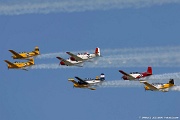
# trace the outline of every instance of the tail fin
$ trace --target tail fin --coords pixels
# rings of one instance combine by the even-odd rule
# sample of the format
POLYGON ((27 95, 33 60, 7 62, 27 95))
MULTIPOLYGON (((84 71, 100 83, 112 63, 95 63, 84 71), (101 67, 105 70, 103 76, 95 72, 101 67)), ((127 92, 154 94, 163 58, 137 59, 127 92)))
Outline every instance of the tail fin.
POLYGON ((104 81, 105 79, 105 74, 103 73, 101 73, 100 78, 100 80, 104 81))
POLYGON ((148 67, 147 69, 147 73, 151 75, 152 75, 152 67, 148 67))
POLYGON ((174 79, 170 79, 169 82, 170 84, 174 85, 174 79))
POLYGON ((98 56, 100 56, 100 48, 97 47, 95 50, 95 54, 98 56))
POLYGON ((36 54, 40 54, 40 51, 38 46, 36 46, 34 50, 34 51, 36 54))

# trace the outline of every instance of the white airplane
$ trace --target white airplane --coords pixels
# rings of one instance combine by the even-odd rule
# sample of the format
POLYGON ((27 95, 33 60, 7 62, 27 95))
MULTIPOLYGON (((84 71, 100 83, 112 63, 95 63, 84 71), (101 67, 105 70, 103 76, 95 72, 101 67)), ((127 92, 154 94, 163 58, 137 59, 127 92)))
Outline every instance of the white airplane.
POLYGON ((105 75, 102 73, 99 78, 99 76, 98 76, 94 79, 88 78, 82 79, 78 77, 74 77, 78 80, 78 82, 76 81, 72 78, 68 79, 68 81, 70 81, 74 83, 74 85, 73 86, 77 88, 86 88, 92 90, 96 90, 95 86, 100 83, 102 83, 105 79, 105 75))
POLYGON ((66 60, 60 57, 55 57, 60 60, 60 63, 58 64, 62 65, 71 66, 75 66, 82 67, 82 65, 80 65, 84 62, 82 61, 72 61, 70 58, 66 60))
POLYGON ((165 83, 155 83, 149 84, 147 81, 141 80, 140 83, 144 83, 146 85, 144 86, 145 90, 157 91, 166 92, 167 92, 170 90, 168 89, 174 86, 174 80, 172 79, 170 79, 169 82, 164 84, 165 83))
POLYGON ((69 58, 73 61, 84 61, 97 57, 101 56, 100 55, 100 48, 97 47, 95 50, 95 52, 91 54, 87 53, 88 52, 83 53, 79 53, 76 55, 70 52, 65 52, 72 57, 69 58))

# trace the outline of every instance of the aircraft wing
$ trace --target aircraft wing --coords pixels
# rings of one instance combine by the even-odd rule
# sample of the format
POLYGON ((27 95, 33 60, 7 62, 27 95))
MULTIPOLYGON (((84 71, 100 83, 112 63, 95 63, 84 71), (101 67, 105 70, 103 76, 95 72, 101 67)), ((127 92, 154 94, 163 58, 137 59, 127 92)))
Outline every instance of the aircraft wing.
POLYGON ((72 78, 68 79, 68 81, 70 81, 76 84, 78 83, 72 78))
POLYGON ((84 84, 89 84, 89 83, 85 81, 78 77, 74 77, 84 84))
POLYGON ((88 88, 91 90, 96 90, 96 88, 88 88))
POLYGON ((14 67, 17 67, 18 69, 18 66, 12 63, 7 60, 4 60, 6 63, 14 67))
POLYGON ((79 61, 83 61, 83 59, 74 54, 70 52, 66 52, 66 53, 74 58, 75 58, 75 60, 79 61))
POLYGON ((157 90, 159 89, 154 86, 150 84, 146 81, 142 80, 142 81, 139 82, 142 83, 143 83, 152 90, 157 90))
POLYGON ((67 65, 70 66, 74 65, 74 64, 60 57, 55 57, 58 59, 62 61, 67 65))
POLYGON ((120 74, 121 72, 122 74, 127 76, 131 78, 132 79, 136 79, 136 78, 125 72, 121 70, 119 70, 120 74))
POLYGON ((9 50, 11 53, 18 57, 22 58, 24 56, 22 56, 16 52, 12 50, 9 50))

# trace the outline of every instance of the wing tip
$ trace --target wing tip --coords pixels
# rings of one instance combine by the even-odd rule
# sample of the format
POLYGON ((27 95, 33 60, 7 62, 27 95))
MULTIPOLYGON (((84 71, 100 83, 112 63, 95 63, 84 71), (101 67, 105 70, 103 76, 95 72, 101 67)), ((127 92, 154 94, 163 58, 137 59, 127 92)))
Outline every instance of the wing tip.
POLYGON ((62 58, 58 56, 56 58, 60 60, 62 60, 62 58))
POLYGON ((5 63, 6 61, 6 63, 10 61, 6 60, 4 60, 5 63))
POLYGON ((148 81, 142 80, 140 80, 140 83, 146 83, 148 81))
POLYGON ((74 81, 74 78, 69 78, 68 81, 74 81))

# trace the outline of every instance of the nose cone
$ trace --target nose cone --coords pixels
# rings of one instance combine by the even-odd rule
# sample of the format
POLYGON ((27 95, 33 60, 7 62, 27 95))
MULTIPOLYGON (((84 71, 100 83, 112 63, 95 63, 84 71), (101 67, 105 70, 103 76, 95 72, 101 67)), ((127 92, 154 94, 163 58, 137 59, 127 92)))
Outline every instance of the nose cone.
POLYGON ((65 65, 65 64, 62 60, 60 63, 61 65, 65 65))
POLYGON ((77 88, 81 88, 80 87, 78 84, 74 84, 73 87, 77 88))
POLYGON ((127 80, 128 80, 127 77, 128 76, 122 76, 122 79, 127 80))
POLYGON ((16 56, 10 56, 14 59, 16 59, 16 56))
POLYGON ((146 89, 144 90, 149 90, 151 89, 147 86, 143 87, 146 89))
POLYGON ((74 57, 70 57, 71 60, 74 61, 75 61, 75 58, 74 57))

